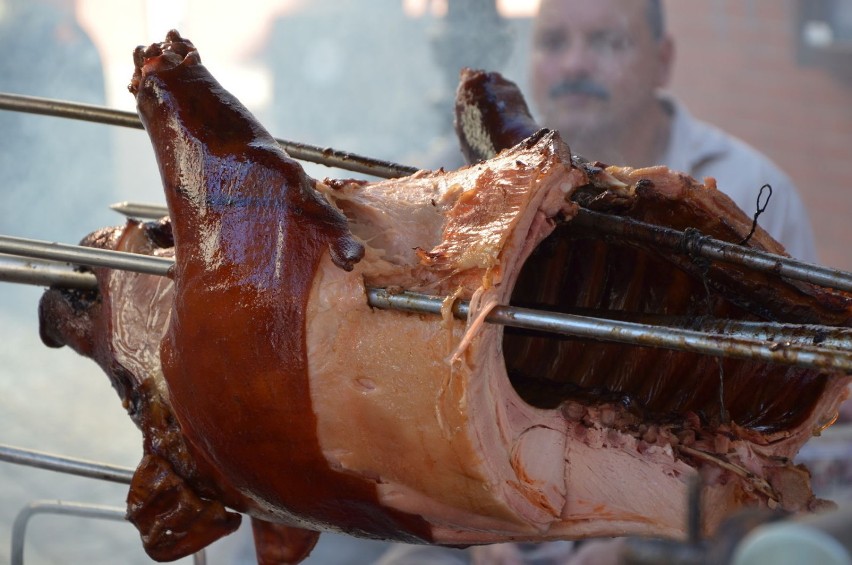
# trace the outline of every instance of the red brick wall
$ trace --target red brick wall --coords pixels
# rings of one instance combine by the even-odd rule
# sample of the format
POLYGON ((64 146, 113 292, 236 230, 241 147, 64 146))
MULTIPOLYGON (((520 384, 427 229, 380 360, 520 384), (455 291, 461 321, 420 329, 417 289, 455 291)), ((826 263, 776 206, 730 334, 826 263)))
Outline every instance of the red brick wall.
MULTIPOLYGON (((852 271, 852 109, 852 81, 817 66, 804 66, 797 63, 797 2, 793 0, 667 0, 669 27, 676 40, 677 57, 671 90, 698 116, 747 141, 767 154, 792 176, 802 194, 814 226, 821 261, 828 265, 852 271)), ((852 68, 852 55, 847 65, 852 68)))

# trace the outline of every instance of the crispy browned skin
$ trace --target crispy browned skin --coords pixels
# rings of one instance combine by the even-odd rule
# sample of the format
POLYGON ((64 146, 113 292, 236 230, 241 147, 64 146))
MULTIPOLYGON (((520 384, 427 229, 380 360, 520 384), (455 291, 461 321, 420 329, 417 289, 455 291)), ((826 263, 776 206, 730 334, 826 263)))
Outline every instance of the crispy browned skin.
POLYGON ((309 555, 319 539, 320 533, 316 531, 287 527, 252 518, 253 537, 256 548, 264 548, 263 552, 258 551, 258 565, 270 565, 293 564, 299 563, 309 555))
MULTIPOLYGON (((143 458, 134 475, 128 497, 128 518, 140 531, 146 551, 156 560, 172 560, 194 553, 220 537, 234 531, 240 523, 239 515, 226 511, 221 500, 230 500, 233 507, 245 506, 236 493, 220 489, 212 479, 217 474, 199 454, 189 452, 159 380, 159 363, 156 354, 166 317, 157 315, 167 311, 171 301, 171 281, 157 276, 118 273, 98 267, 94 272, 99 284, 97 293, 51 289, 42 298, 39 309, 41 335, 44 342, 53 347, 68 345, 80 353, 94 359, 106 372, 132 418, 143 434, 143 458), (127 308, 124 300, 128 294, 150 309, 127 308)), ((145 254, 171 256, 168 224, 141 224, 131 220, 125 228, 107 228, 89 236, 81 243, 87 246, 145 254)))
POLYGON ((340 268, 349 269, 363 255, 363 247, 350 236, 345 218, 318 196, 300 165, 290 159, 248 111, 218 84, 200 62, 193 46, 171 31, 166 42, 135 52, 137 70, 131 87, 157 155, 173 225, 176 254, 174 306, 169 330, 162 347, 162 361, 175 412, 189 442, 201 447, 236 488, 246 493, 273 519, 299 525, 301 516, 312 516, 315 523, 372 536, 412 531, 412 540, 427 535, 416 519, 382 507, 376 500, 375 484, 330 468, 318 445, 315 416, 310 404, 305 343, 305 306, 318 262, 328 252, 340 268))
MULTIPOLYGON (((84 291, 52 289, 46 292, 39 304, 40 331, 43 342, 53 348, 67 345, 79 353, 95 360, 109 377, 129 414, 143 435, 143 457, 134 474, 128 494, 128 518, 139 530, 146 552, 157 561, 171 561, 197 552, 217 539, 234 531, 240 523, 240 516, 225 509, 225 505, 241 511, 251 511, 255 504, 230 488, 227 483, 199 452, 187 445, 172 411, 162 378, 157 352, 171 306, 173 286, 170 280, 162 277, 95 268, 98 291, 84 291)), ((81 243, 86 246, 150 255, 173 256, 170 222, 142 223, 130 220, 125 227, 106 228, 87 237, 81 243)), ((320 534, 252 518, 258 562, 266 564, 300 562, 310 551, 320 534)))

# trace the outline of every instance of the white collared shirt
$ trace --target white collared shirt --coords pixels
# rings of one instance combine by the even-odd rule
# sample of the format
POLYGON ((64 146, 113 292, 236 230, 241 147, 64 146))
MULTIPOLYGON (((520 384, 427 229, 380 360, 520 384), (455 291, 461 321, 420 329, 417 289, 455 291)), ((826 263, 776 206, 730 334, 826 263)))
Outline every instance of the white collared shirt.
POLYGON ((817 262, 817 256, 811 224, 800 196, 791 179, 776 166, 770 159, 746 143, 707 123, 694 118, 683 105, 667 97, 662 101, 672 113, 672 129, 668 147, 662 163, 671 169, 686 173, 700 181, 707 177, 715 177, 717 188, 732 198, 737 205, 751 218, 757 208, 757 198, 763 184, 771 184, 772 194, 766 211, 759 216, 758 224, 783 245, 791 256, 804 261, 817 262))

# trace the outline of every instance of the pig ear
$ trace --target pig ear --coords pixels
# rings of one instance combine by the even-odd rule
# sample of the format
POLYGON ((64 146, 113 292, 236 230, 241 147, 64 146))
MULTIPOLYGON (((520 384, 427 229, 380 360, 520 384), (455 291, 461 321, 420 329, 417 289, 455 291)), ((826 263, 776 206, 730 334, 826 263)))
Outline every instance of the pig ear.
POLYGON ((127 519, 136 526, 141 535, 146 553, 155 561, 171 561, 194 554, 218 539, 235 531, 241 522, 241 515, 226 510, 220 502, 203 499, 175 472, 169 462, 154 454, 146 453, 133 475, 127 501, 127 519))
POLYGON ((253 531, 257 560, 259 564, 271 563, 299 563, 311 553, 319 538, 320 532, 268 522, 253 518, 251 522, 253 531))

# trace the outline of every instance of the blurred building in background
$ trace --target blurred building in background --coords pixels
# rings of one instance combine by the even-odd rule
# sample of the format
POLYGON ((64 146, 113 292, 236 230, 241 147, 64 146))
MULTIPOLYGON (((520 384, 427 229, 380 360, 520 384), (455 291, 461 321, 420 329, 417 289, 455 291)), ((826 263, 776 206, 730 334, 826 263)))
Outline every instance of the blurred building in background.
POLYGON ((852 30, 850 23, 851 2, 847 0, 748 0, 733 2, 718 0, 667 0, 670 28, 677 40, 677 59, 672 88, 694 114, 751 143, 772 158, 795 180, 811 216, 822 263, 852 271, 852 255, 848 250, 852 227, 847 218, 852 210, 852 168, 849 151, 852 144, 852 30))

